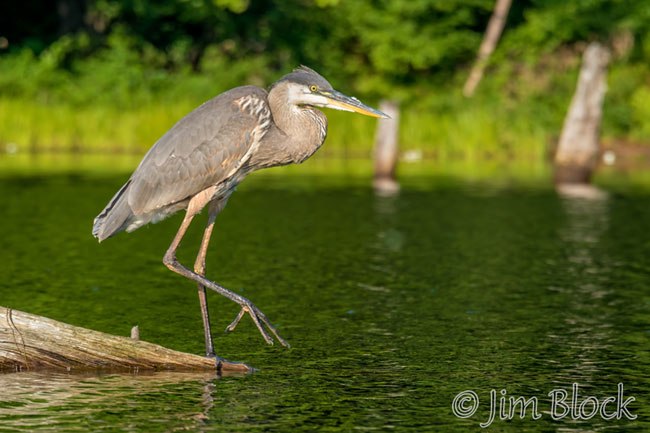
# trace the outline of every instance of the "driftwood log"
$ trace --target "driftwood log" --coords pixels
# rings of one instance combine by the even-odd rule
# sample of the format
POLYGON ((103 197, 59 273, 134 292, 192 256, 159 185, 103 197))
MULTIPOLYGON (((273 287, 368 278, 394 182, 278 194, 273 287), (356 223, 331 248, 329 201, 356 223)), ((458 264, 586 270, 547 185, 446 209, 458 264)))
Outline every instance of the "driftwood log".
POLYGON ((0 306, 0 371, 9 371, 43 369, 82 370, 94 369, 153 370, 212 370, 233 373, 246 373, 252 371, 246 364, 224 361, 172 350, 133 338, 112 335, 67 324, 40 316, 19 311, 0 306))

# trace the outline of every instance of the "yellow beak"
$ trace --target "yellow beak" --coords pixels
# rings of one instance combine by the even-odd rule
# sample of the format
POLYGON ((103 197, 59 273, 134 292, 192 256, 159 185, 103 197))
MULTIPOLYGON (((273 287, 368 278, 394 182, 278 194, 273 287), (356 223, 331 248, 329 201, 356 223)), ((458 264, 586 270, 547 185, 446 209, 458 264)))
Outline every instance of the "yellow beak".
POLYGON ((356 98, 347 96, 335 90, 324 90, 317 93, 328 99, 328 107, 345 111, 350 111, 377 118, 391 118, 388 115, 378 110, 364 104, 356 98))

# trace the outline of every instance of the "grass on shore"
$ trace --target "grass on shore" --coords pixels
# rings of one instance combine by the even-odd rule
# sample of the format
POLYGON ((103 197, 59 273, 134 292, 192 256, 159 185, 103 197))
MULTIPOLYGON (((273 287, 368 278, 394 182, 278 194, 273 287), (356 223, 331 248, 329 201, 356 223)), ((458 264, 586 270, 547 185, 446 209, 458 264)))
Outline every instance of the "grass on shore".
MULTIPOLYGON (((30 100, 0 97, 0 151, 23 153, 57 152, 104 153, 143 153, 177 121, 201 102, 187 100, 171 104, 159 105, 152 103, 134 108, 124 109, 103 105, 80 106, 62 103, 49 105, 30 100)), ((415 150, 429 157, 440 159, 464 159, 475 160, 488 158, 505 159, 542 159, 552 135, 548 128, 535 122, 529 122, 524 115, 513 110, 497 109, 480 105, 468 104, 466 106, 449 110, 425 110, 408 107, 401 113, 400 146, 403 151, 415 150)), ((328 140, 321 152, 330 155, 364 157, 371 156, 376 124, 374 119, 354 114, 325 109, 329 122, 328 140)))

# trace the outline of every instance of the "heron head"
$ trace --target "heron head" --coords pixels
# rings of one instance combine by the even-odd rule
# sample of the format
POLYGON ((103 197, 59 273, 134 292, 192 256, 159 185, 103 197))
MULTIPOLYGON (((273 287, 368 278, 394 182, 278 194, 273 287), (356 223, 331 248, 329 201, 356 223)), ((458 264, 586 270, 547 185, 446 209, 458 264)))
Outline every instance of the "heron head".
POLYGON ((270 90, 279 85, 285 85, 289 103, 297 106, 306 105, 336 109, 337 110, 355 112, 369 116, 380 118, 391 118, 382 112, 364 104, 356 98, 347 96, 335 90, 328 81, 315 71, 305 66, 301 67, 286 75, 273 85, 270 90))

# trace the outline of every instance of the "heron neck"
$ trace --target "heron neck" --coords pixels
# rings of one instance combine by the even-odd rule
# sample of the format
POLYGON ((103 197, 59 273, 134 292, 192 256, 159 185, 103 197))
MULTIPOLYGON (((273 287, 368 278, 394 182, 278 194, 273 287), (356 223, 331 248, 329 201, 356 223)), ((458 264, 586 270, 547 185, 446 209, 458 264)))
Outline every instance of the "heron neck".
POLYGON ((291 162, 299 163, 302 162, 314 154, 323 143, 327 133, 327 119, 324 113, 317 109, 312 107, 302 107, 291 104, 282 103, 286 100, 281 96, 275 99, 273 93, 269 98, 270 107, 276 127, 283 133, 284 137, 281 138, 282 143, 278 143, 286 152, 291 162))

